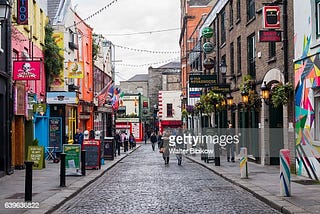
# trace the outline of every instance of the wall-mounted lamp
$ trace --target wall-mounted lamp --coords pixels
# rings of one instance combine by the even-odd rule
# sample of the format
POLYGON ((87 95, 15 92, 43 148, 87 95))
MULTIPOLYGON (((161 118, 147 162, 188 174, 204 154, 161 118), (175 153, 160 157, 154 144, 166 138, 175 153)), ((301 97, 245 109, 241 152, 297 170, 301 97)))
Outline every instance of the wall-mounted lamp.
POLYGON ((225 60, 222 60, 219 66, 221 74, 224 75, 226 75, 227 70, 227 66, 225 60))
POLYGON ((268 104, 269 104, 270 91, 266 83, 266 81, 264 81, 261 86, 262 97, 267 105, 268 104))
POLYGON ((234 105, 233 104, 233 98, 231 94, 229 92, 226 96, 227 101, 227 105, 230 106, 234 105))
POLYGON ((248 104, 249 100, 249 93, 243 90, 241 93, 242 98, 242 102, 245 104, 248 104))

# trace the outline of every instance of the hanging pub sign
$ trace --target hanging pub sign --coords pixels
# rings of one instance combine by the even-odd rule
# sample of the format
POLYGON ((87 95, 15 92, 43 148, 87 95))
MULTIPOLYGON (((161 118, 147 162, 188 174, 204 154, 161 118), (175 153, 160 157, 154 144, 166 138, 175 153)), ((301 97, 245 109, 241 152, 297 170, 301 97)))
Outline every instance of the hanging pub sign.
POLYGON ((211 42, 207 42, 203 44, 203 49, 204 53, 209 54, 214 52, 214 44, 211 42))
POLYGON ((17 24, 22 25, 28 25, 28 0, 18 0, 17 3, 17 24))
POLYGON ((209 27, 205 27, 202 31, 202 36, 206 38, 211 38, 213 35, 213 29, 209 27))
POLYGON ((68 76, 68 78, 83 78, 83 74, 84 68, 83 62, 68 62, 67 70, 68 76))
POLYGON ((264 6, 263 9, 263 28, 272 29, 279 29, 280 27, 280 7, 278 6, 264 6))
POLYGON ((40 80, 41 61, 14 61, 13 64, 13 80, 19 81, 20 80, 40 80))

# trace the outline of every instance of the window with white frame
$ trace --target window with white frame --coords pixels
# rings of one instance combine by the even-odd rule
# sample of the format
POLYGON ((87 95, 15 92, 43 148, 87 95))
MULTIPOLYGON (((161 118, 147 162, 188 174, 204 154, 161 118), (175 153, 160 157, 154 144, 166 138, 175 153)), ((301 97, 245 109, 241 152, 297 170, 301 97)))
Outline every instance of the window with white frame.
POLYGON ((319 141, 320 141, 320 89, 316 89, 314 92, 314 117, 315 115, 314 122, 314 132, 313 136, 314 140, 319 141))
POLYGON ((319 38, 320 36, 320 0, 315 0, 315 6, 316 12, 315 10, 316 20, 316 37, 319 38))

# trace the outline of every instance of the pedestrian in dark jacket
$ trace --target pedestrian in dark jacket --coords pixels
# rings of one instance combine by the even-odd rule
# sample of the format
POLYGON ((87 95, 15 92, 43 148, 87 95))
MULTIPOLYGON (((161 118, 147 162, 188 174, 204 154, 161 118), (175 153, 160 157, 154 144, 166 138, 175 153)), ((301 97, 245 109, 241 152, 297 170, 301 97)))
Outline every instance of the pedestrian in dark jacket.
POLYGON ((154 152, 155 150, 155 145, 157 141, 157 137, 155 133, 153 132, 150 138, 151 144, 152 142, 152 148, 154 152))
POLYGON ((76 144, 80 144, 81 145, 82 144, 84 140, 84 136, 82 132, 81 132, 79 128, 76 130, 76 134, 74 136, 74 143, 76 144))
POLYGON ((133 149, 135 142, 135 136, 134 138, 133 133, 130 133, 129 139, 130 149, 133 149))

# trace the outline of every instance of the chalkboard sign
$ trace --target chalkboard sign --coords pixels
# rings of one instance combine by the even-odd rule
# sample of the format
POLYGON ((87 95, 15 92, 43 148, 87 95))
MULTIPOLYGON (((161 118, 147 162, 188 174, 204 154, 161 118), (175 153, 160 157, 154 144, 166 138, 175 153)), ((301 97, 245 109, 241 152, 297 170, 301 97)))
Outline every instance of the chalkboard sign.
POLYGON ((104 153, 103 153, 104 155, 104 159, 107 160, 114 160, 115 146, 114 137, 105 137, 103 142, 104 150, 103 148, 104 153))
POLYGON ((86 150, 86 159, 85 168, 88 169, 96 169, 100 168, 100 145, 99 141, 91 141, 87 142, 85 141, 83 145, 83 149, 86 150))
POLYGON ((33 167, 33 169, 41 169, 45 167, 44 154, 44 147, 42 146, 28 146, 28 157, 27 155, 28 161, 32 161, 34 162, 33 167))
POLYGON ((63 147, 63 152, 66 153, 66 175, 81 175, 80 164, 81 146, 82 145, 76 144, 64 144, 63 147))
POLYGON ((50 117, 49 120, 49 147, 56 147, 56 151, 61 151, 62 141, 62 119, 59 117, 50 117))

